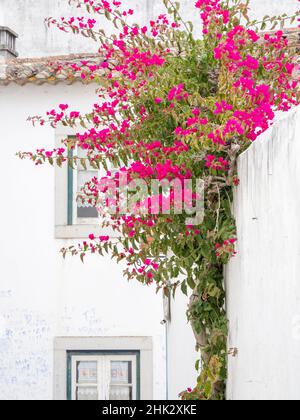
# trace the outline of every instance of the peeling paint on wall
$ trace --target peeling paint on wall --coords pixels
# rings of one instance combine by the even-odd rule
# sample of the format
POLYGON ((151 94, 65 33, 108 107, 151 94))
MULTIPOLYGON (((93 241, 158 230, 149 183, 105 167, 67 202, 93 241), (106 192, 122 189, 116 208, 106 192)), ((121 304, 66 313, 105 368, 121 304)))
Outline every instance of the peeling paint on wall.
MULTIPOLYGON (((97 44, 82 37, 63 33, 53 28, 48 28, 44 21, 45 17, 52 16, 58 18, 62 16, 81 16, 85 14, 83 10, 77 9, 75 5, 70 8, 67 0, 0 0, 0 25, 9 26, 19 34, 17 45, 21 57, 34 57, 48 55, 57 55, 80 52, 97 52, 97 44), (34 33, 38 33, 40 36, 33 36, 33 32, 32 28, 34 28, 34 33)), ((258 17, 262 17, 267 14, 279 14, 285 13, 290 14, 298 9, 297 0, 286 0, 282 1, 276 0, 251 0, 252 10, 252 15, 258 17)), ((161 0, 124 0, 124 4, 128 8, 133 8, 136 12, 136 20, 142 25, 165 11, 161 0)), ((194 24, 196 33, 200 35, 200 24, 199 13, 195 12, 194 6, 195 0, 181 0, 182 8, 182 14, 186 20, 191 20, 194 24)), ((100 20, 101 25, 104 29, 111 30, 111 26, 105 19, 100 20)))
POLYGON ((0 323, 0 400, 11 399, 13 395, 18 399, 32 399, 39 396, 49 398, 49 386, 51 383, 51 371, 50 367, 51 361, 49 357, 50 341, 50 329, 41 315, 33 311, 15 308, 15 309, 1 314, 0 323))
POLYGON ((160 324, 162 317, 162 303, 155 291, 136 283, 129 283, 122 277, 122 269, 109 258, 90 257, 84 265, 76 258, 62 259, 58 251, 75 241, 54 240, 54 188, 53 168, 47 167, 36 168, 28 162, 21 162, 14 157, 17 150, 34 150, 40 146, 55 147, 55 133, 50 127, 34 128, 26 121, 29 115, 35 115, 37 111, 50 109, 56 103, 67 102, 76 108, 80 97, 80 110, 88 109, 95 100, 95 87, 75 84, 71 86, 9 86, 0 88, 0 110, 1 122, 0 145, 4 155, 2 170, 17 175, 14 191, 8 182, 2 186, 2 192, 12 205, 0 209, 1 220, 14 220, 13 230, 18 233, 18 241, 12 233, 12 226, 9 222, 1 225, 1 233, 4 240, 0 242, 1 267, 0 274, 0 399, 53 399, 53 347, 55 337, 134 336, 151 336, 154 341, 154 398, 163 400, 166 392, 165 382, 165 329, 160 324), (20 217, 20 203, 22 203, 22 217, 20 217), (39 190, 39 202, 35 197, 39 190))

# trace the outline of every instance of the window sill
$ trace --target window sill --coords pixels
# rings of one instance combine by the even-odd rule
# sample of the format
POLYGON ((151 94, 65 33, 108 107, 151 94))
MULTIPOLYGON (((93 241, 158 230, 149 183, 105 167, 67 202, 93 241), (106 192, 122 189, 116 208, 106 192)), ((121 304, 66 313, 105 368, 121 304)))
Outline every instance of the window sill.
POLYGON ((77 353, 86 351, 90 352, 97 351, 107 352, 118 351, 140 351, 140 389, 141 393, 140 400, 153 400, 153 346, 152 337, 145 337, 141 336, 137 337, 124 336, 114 337, 58 337, 54 339, 54 400, 68 400, 67 389, 67 367, 68 353, 73 351, 77 353))

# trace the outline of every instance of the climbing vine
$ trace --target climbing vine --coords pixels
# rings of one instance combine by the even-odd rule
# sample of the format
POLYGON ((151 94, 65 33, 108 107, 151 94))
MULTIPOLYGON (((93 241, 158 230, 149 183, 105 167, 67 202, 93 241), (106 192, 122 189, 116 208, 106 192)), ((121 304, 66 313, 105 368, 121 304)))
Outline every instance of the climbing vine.
POLYGON ((191 298, 187 312, 201 357, 196 367, 201 373, 195 386, 180 394, 183 399, 221 400, 225 398, 226 365, 234 350, 227 350, 228 327, 225 305, 224 266, 235 253, 236 230, 231 208, 234 190, 239 184, 236 163, 237 156, 271 126, 278 111, 286 111, 300 103, 297 88, 295 54, 282 30, 286 22, 294 23, 300 14, 272 17, 267 15, 261 22, 248 18, 250 0, 198 0, 194 5, 203 33, 201 39, 195 38, 193 24, 182 19, 179 2, 162 0, 167 12, 143 27, 134 22, 134 12, 115 0, 70 0, 90 13, 91 17, 49 18, 46 22, 64 31, 82 35, 99 43, 100 65, 87 62, 60 64, 62 70, 68 70, 70 79, 80 76, 83 81, 98 83, 97 101, 86 115, 70 109, 68 104, 62 104, 45 115, 30 118, 34 124, 57 126, 61 125, 78 128, 77 137, 65 139, 61 146, 55 150, 18 153, 21 158, 29 158, 37 165, 48 163, 52 165, 104 169, 105 174, 87 182, 77 198, 85 205, 98 207, 105 228, 110 227, 112 235, 97 237, 91 232, 88 240, 79 245, 62 250, 63 256, 78 254, 83 261, 87 253, 109 254, 126 267, 124 273, 128 280, 136 280, 146 285, 155 284, 167 297, 182 292, 191 298), (196 182, 202 180, 204 195, 189 188, 182 193, 181 187, 187 179, 196 182), (201 221, 186 223, 199 201, 205 206, 201 221), (99 21, 104 18, 109 21, 113 30, 109 34, 99 28, 99 21), (153 180, 161 181, 161 188, 154 193, 150 188, 153 180), (129 196, 130 208, 121 212, 125 195, 129 196), (274 32, 264 35, 260 33, 268 27, 274 32), (131 185, 123 187, 124 176, 131 185), (146 191, 140 181, 146 182, 146 191))

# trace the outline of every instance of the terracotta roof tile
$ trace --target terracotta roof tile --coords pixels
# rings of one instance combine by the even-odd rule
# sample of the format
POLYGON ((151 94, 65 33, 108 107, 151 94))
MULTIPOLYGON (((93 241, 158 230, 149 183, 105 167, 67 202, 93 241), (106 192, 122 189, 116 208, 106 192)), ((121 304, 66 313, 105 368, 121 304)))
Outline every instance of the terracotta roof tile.
MULTIPOLYGON (((86 62, 90 65, 99 65, 103 60, 99 54, 74 54, 72 55, 35 58, 14 59, 1 65, 0 66, 0 85, 6 85, 13 82, 22 85, 29 83, 41 84, 45 83, 56 84, 60 82, 71 84, 77 81, 85 83, 91 82, 91 78, 82 79, 81 76, 82 72, 80 71, 76 73, 70 69, 68 71, 68 66, 75 64, 79 64, 82 62, 86 62)), ((100 77, 105 74, 105 70, 100 69, 97 73, 100 77)))

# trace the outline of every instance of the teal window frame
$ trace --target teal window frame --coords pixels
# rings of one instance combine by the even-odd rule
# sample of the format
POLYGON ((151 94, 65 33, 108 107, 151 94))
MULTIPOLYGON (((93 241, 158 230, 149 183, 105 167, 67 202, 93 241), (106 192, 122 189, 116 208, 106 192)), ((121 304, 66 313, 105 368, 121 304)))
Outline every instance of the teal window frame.
POLYGON ((136 356, 136 385, 137 383, 136 390, 136 400, 140 400, 141 392, 141 376, 140 355, 140 351, 134 350, 118 350, 92 351, 86 350, 84 351, 67 351, 67 399, 68 401, 72 400, 72 357, 89 356, 119 356, 117 355, 124 356, 136 356))
MULTIPOLYGON (((70 165, 70 161, 73 157, 74 155, 74 151, 73 149, 69 149, 68 154, 68 164, 67 185, 68 190, 67 195, 67 225, 69 226, 73 226, 74 224, 78 224, 74 221, 74 174, 75 169, 70 165)), ((90 224, 93 225, 92 221, 90 224)), ((75 194, 77 194, 76 190, 75 194)), ((92 217, 91 220, 93 219, 92 217)))

